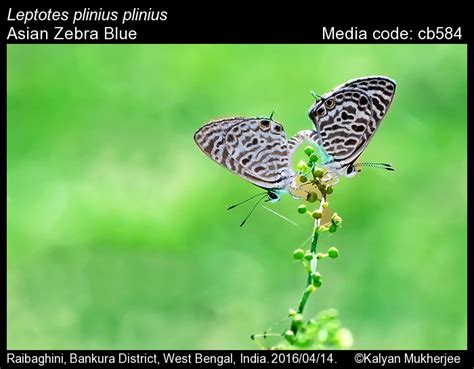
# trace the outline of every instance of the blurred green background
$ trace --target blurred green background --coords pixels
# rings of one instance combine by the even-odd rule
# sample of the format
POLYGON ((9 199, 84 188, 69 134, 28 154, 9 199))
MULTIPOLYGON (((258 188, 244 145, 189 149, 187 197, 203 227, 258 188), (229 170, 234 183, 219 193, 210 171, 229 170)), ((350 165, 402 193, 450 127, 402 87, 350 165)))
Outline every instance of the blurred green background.
POLYGON ((245 227, 238 228, 250 205, 227 212, 225 207, 257 193, 258 189, 213 163, 193 142, 193 132, 210 119, 235 115, 265 116, 276 110, 275 119, 283 123, 288 136, 312 126, 306 112, 313 101, 310 88, 321 94, 353 77, 380 74, 396 79, 399 87, 391 110, 361 159, 391 163, 398 169, 395 173, 369 169, 355 178, 341 180, 335 189, 330 206, 344 218, 343 230, 320 241, 321 249, 337 245, 341 257, 320 263, 325 285, 308 302, 306 317, 329 307, 338 308, 343 325, 352 331, 357 349, 466 349, 467 299, 467 130, 466 45, 8 45, 8 349, 115 349, 256 349, 249 335, 264 331, 296 305, 305 284, 305 272, 292 258, 292 252, 310 235, 311 223, 295 211, 299 203, 288 196, 271 208, 300 224, 298 228, 259 207, 245 227))

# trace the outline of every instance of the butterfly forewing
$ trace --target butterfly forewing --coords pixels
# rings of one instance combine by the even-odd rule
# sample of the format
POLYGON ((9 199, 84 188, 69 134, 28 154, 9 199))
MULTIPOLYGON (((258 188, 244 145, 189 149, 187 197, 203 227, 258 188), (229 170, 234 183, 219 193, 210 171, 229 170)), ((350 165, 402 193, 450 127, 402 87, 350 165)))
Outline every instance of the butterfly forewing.
POLYGON ((197 144, 210 158, 250 182, 265 189, 282 189, 287 187, 291 181, 291 170, 289 166, 289 154, 287 142, 282 125, 272 120, 265 118, 227 118, 220 120, 213 121, 205 125, 197 131, 194 137, 197 144))

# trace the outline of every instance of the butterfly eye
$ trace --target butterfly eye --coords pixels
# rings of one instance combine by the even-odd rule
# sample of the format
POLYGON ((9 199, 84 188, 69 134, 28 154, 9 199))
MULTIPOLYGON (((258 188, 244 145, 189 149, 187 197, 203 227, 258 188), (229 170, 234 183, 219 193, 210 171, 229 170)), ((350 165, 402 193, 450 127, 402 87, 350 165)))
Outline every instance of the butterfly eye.
POLYGON ((266 120, 262 120, 260 123, 260 129, 264 130, 265 131, 269 129, 270 127, 270 121, 266 120))
POLYGON ((327 109, 331 109, 334 108, 335 104, 335 100, 336 99, 332 98, 325 101, 325 106, 327 109))
POLYGON ((321 107, 317 109, 316 113, 318 117, 321 117, 325 115, 326 111, 324 107, 322 105, 321 107))
POLYGON ((275 202, 275 201, 279 200, 279 198, 278 194, 275 193, 271 191, 269 191, 268 194, 269 201, 275 202))

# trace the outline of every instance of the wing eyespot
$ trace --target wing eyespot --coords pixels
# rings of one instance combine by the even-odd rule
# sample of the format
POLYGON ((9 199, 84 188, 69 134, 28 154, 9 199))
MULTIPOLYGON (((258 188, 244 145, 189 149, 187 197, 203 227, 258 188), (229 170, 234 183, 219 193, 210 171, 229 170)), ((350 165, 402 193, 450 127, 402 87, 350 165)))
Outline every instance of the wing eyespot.
POLYGON ((324 106, 322 106, 316 110, 316 114, 318 117, 322 117, 326 114, 326 110, 325 110, 324 106))
POLYGON ((330 110, 334 108, 336 104, 335 102, 335 98, 333 97, 334 98, 330 98, 326 100, 325 100, 324 104, 326 108, 326 109, 330 110))
POLYGON ((261 120, 259 126, 262 131, 267 131, 269 130, 271 125, 269 120, 261 120))

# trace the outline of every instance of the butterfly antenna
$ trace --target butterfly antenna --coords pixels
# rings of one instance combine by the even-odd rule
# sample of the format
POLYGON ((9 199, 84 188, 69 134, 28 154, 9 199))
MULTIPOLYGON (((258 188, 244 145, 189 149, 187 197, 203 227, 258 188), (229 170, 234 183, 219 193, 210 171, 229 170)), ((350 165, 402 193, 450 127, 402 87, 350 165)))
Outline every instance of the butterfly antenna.
POLYGON ((252 214, 256 208, 263 199, 265 199, 265 196, 259 199, 252 208, 248 215, 245 218, 241 223, 240 226, 241 227, 243 226, 252 214))
POLYGON ((273 116, 275 112, 274 109, 270 115, 269 119, 272 120, 273 116))
POLYGON ((383 163, 374 163, 365 162, 361 163, 358 163, 354 164, 354 167, 360 167, 364 166, 367 167, 371 167, 385 169, 390 171, 394 171, 395 170, 392 166, 391 164, 383 163))
POLYGON ((321 99, 322 97, 312 90, 310 90, 311 95, 317 100, 321 99))
POLYGON ((234 208, 251 200, 255 198, 256 197, 264 195, 268 194, 266 193, 268 192, 263 192, 250 197, 250 198, 247 199, 234 205, 228 207, 227 210, 230 210, 234 208))

